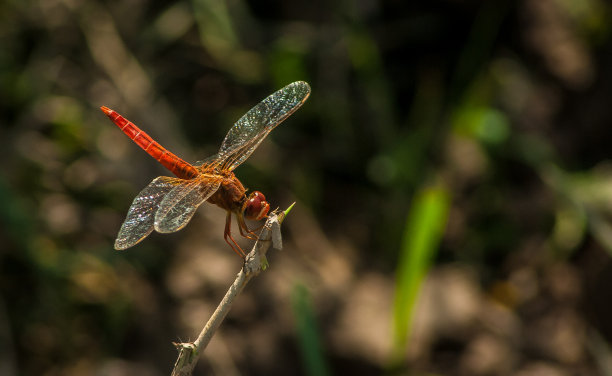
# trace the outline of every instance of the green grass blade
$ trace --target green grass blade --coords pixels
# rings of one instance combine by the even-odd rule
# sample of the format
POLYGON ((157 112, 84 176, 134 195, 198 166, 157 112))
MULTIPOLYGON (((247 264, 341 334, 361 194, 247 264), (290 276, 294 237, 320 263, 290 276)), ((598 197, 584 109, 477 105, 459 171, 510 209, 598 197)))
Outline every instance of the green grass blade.
POLYGON ((293 290, 292 297, 292 302, 294 313, 296 320, 301 350, 305 368, 305 374, 311 376, 325 376, 330 374, 324 358, 315 318, 308 293, 307 289, 302 285, 296 285, 293 290))
POLYGON ((393 311, 393 363, 400 361, 408 342, 414 307, 422 281, 426 274, 435 255, 439 243, 443 235, 446 224, 450 201, 448 192, 443 187, 427 188, 418 193, 414 200, 412 208, 408 216, 403 238, 396 275, 396 286, 393 311))

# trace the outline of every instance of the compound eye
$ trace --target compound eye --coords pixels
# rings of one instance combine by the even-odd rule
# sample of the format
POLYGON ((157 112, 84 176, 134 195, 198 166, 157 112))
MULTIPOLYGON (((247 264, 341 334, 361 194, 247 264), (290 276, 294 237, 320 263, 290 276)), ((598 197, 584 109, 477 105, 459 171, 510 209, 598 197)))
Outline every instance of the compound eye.
POLYGON ((269 210, 269 205, 266 200, 264 195, 260 191, 255 191, 250 194, 244 207, 244 215, 247 219, 254 220, 259 220, 265 218, 269 210))

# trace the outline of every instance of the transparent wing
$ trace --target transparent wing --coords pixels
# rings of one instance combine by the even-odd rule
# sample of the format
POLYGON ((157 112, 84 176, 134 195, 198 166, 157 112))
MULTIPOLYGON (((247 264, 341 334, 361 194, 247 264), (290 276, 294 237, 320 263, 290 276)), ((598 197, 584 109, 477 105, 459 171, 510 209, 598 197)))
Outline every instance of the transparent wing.
POLYGON ((201 175, 187 184, 176 186, 163 198, 155 215, 154 226, 155 230, 161 233, 169 233, 177 231, 181 229, 190 221, 198 207, 212 195, 216 192, 219 187, 222 177, 211 175, 201 175))
POLYGON ((234 124, 226 136, 221 146, 218 156, 222 169, 233 170, 249 157, 270 131, 294 112, 303 104, 310 94, 310 86, 305 81, 298 81, 288 85, 269 96, 250 110, 234 124))
POLYGON ((218 161, 219 159, 218 154, 213 154, 215 155, 210 156, 203 160, 196 161, 193 165, 196 166, 201 166, 204 172, 209 171, 208 168, 209 167, 212 166, 212 168, 218 166, 218 161), (206 164, 208 167, 205 167, 206 164))
POLYGON ((177 186, 186 181, 181 179, 162 176, 155 179, 136 196, 131 205, 125 220, 120 230, 117 238, 115 242, 115 249, 120 250, 126 249, 138 243, 153 231, 155 214, 161 201, 163 200, 167 193, 177 186))

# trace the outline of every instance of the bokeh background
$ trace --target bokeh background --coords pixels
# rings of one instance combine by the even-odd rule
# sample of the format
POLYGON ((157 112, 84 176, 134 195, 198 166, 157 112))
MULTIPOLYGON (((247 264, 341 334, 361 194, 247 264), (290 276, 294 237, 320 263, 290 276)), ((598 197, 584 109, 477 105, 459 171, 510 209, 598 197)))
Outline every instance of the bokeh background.
POLYGON ((154 234, 133 248, 119 253, 111 247, 133 197, 154 177, 169 174, 120 132, 99 109, 102 104, 116 109, 185 160, 196 161, 215 153, 231 124, 268 94, 295 80, 306 80, 313 86, 310 100, 267 138, 237 173, 247 187, 263 191, 275 208, 297 204, 283 225, 284 251, 269 253, 270 268, 247 286, 201 359, 195 374, 236 375, 612 375, 612 75, 611 4, 603 0, 483 0, 295 2, 230 0, 153 1, 5 0, 0 3, 0 360, 1 375, 169 375, 177 354, 171 342, 194 340, 242 264, 223 240, 224 212, 206 203, 185 230, 169 235, 154 234))

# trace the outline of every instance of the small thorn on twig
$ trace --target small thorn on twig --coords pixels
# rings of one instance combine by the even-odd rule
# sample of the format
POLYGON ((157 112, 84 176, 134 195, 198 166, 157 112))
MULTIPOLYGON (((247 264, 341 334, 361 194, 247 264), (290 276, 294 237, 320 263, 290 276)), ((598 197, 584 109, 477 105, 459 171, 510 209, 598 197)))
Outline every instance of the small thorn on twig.
MULTIPOLYGON (((292 208, 295 206, 296 202, 293 202, 283 213, 283 218, 288 215, 292 208)), ((282 223, 282 220, 281 221, 282 223)))

